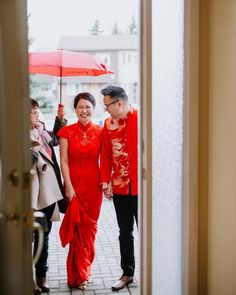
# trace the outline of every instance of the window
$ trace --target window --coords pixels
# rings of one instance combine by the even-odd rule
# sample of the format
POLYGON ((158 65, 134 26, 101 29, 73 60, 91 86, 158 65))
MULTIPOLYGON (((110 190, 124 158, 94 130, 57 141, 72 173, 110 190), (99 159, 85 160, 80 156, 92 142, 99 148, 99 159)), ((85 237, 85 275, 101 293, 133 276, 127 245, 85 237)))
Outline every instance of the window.
POLYGON ((132 63, 132 54, 130 52, 127 56, 128 60, 128 63, 132 63))
POLYGON ((123 51, 122 56, 123 64, 126 64, 126 53, 124 52, 123 51))

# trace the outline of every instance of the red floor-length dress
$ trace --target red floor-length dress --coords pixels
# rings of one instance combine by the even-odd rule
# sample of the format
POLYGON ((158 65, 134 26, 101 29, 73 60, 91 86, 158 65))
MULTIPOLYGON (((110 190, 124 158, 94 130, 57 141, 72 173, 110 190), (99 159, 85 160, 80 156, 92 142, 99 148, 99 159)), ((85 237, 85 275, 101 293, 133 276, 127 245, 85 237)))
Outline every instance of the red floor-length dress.
POLYGON ((90 276, 90 270, 95 254, 95 238, 97 230, 97 221, 100 211, 102 199, 102 192, 100 182, 99 158, 101 146, 101 127, 90 122, 85 126, 78 121, 77 123, 64 127, 58 132, 58 136, 68 139, 68 162, 71 181, 77 197, 73 198, 69 205, 60 229, 60 236, 63 248, 69 243, 69 251, 67 259, 67 273, 68 285, 71 287, 77 287, 90 276))

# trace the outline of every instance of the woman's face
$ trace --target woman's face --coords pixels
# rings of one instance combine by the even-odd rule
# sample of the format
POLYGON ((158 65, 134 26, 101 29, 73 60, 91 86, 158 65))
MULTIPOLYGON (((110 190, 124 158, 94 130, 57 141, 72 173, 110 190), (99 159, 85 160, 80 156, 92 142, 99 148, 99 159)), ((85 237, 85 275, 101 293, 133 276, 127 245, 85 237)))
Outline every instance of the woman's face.
POLYGON ((83 99, 80 99, 78 102, 75 110, 78 118, 80 122, 84 125, 85 125, 90 122, 94 113, 94 109, 92 103, 87 100, 83 99))
POLYGON ((35 108, 31 108, 31 113, 30 117, 32 128, 34 128, 38 125, 39 121, 39 111, 38 107, 33 107, 35 108))

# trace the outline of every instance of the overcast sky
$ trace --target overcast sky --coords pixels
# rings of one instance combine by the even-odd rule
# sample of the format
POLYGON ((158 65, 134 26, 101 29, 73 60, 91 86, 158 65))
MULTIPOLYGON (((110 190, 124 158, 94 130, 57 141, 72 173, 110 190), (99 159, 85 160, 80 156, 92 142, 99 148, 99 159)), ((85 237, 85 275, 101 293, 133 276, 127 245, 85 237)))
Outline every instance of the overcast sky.
POLYGON ((126 32, 128 24, 134 15, 138 22, 138 18, 139 0, 28 0, 28 14, 30 14, 29 23, 30 36, 33 37, 34 41, 31 47, 31 50, 56 50, 60 36, 85 35, 89 35, 88 28, 92 26, 97 18, 99 20, 104 34, 110 34, 114 23, 117 22, 120 30, 126 32))

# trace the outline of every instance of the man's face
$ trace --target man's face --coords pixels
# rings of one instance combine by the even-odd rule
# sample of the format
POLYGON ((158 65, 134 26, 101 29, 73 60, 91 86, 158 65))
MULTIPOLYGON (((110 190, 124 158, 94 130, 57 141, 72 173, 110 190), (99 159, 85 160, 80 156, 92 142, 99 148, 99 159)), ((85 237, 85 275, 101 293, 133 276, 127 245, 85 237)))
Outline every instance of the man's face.
POLYGON ((111 98, 111 97, 107 95, 108 96, 104 96, 103 100, 105 108, 106 111, 115 119, 116 119, 120 118, 123 112, 123 102, 117 98, 111 98))
POLYGON ((32 128, 34 128, 38 125, 39 121, 39 111, 38 107, 35 107, 31 109, 30 119, 31 121, 32 128))

